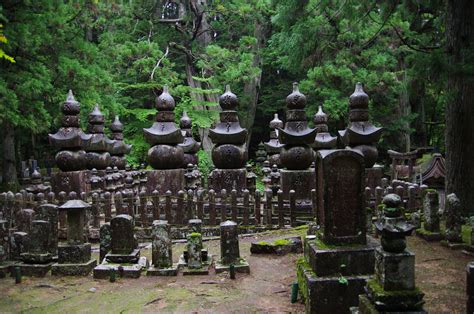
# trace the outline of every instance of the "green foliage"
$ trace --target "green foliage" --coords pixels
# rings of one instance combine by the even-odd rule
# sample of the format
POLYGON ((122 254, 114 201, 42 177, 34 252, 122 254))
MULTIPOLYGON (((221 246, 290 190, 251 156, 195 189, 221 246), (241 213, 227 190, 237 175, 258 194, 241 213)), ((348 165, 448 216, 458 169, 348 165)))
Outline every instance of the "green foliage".
POLYGON ((212 160, 210 154, 204 150, 200 149, 197 154, 199 160, 198 165, 198 167, 200 171, 203 178, 205 178, 207 185, 207 179, 213 166, 212 160))

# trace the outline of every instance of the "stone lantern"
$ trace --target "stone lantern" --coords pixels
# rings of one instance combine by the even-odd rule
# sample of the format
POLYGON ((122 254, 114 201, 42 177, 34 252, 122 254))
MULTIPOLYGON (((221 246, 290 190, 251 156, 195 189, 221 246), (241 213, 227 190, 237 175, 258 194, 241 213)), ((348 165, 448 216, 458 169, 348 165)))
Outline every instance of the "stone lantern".
POLYGON ((52 269, 52 275, 60 275, 87 276, 93 269, 96 265, 96 260, 91 258, 91 244, 86 242, 85 239, 84 230, 86 226, 86 212, 90 207, 90 205, 82 200, 75 199, 68 201, 58 208, 61 211, 65 211, 67 215, 67 243, 61 243, 58 247, 58 263, 53 264, 52 269))

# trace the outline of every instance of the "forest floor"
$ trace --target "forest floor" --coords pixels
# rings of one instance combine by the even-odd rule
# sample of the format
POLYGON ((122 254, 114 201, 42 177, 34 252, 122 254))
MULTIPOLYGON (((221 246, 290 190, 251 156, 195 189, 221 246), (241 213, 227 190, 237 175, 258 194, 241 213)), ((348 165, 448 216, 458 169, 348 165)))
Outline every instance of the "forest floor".
MULTIPOLYGON (((235 280, 229 279, 228 273, 217 274, 213 271, 208 276, 184 276, 180 274, 176 277, 148 277, 144 275, 138 279, 118 279, 114 284, 106 280, 94 280, 92 276, 85 278, 48 277, 42 278, 23 278, 22 284, 15 284, 13 278, 0 279, 0 312, 67 313, 169 312, 182 313, 207 313, 304 312, 304 305, 300 302, 290 304, 291 283, 296 279, 295 261, 301 254, 290 254, 283 256, 250 255, 250 243, 255 240, 268 241, 283 237, 304 234, 305 230, 280 230, 243 238, 240 242, 241 255, 250 263, 251 274, 238 274, 235 280)), ((416 278, 417 284, 425 294, 426 305, 425 309, 430 313, 465 313, 465 271, 467 263, 474 258, 466 256, 461 252, 448 249, 437 243, 429 243, 415 237, 410 237, 408 246, 416 255, 416 278)), ((220 245, 218 239, 203 243, 216 258, 220 253, 220 245)), ((173 245, 174 260, 178 259, 178 253, 184 248, 184 244, 173 245)), ((142 255, 151 257, 151 250, 148 244, 142 251, 142 255)))

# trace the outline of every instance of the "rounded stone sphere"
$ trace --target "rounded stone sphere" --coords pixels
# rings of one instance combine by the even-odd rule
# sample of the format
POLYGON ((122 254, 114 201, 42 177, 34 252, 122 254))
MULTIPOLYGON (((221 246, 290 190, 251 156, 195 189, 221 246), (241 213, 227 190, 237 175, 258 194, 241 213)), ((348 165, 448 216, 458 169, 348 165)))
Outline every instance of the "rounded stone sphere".
POLYGON ((280 153, 280 157, 281 165, 289 170, 303 170, 309 168, 313 160, 313 153, 312 149, 308 146, 301 145, 297 146, 291 146, 285 145, 282 149, 280 153))
POLYGON ((224 110, 234 110, 237 108, 238 104, 238 99, 236 95, 231 91, 229 86, 226 86, 226 90, 225 93, 219 96, 219 104, 223 111, 224 110))
POLYGON ((234 169, 243 168, 247 162, 248 156, 247 150, 245 148, 245 144, 239 146, 231 144, 224 144, 220 145, 217 145, 213 148, 212 153, 212 159, 215 167, 221 169, 234 169))
POLYGON ((281 154, 273 154, 268 156, 268 161, 269 159, 270 164, 275 165, 277 165, 279 167, 281 166, 280 155, 281 154))
POLYGON ((86 154, 84 150, 74 151, 65 150, 57 153, 55 157, 56 164, 60 170, 65 171, 74 171, 83 170, 86 168, 85 157, 86 154))
POLYGON ((374 165, 377 160, 378 156, 378 151, 376 147, 369 145, 359 145, 352 148, 358 150, 363 154, 364 158, 364 167, 366 168, 370 168, 374 165))
POLYGON ((388 252, 396 253, 400 253, 404 251, 406 247, 406 239, 404 238, 394 238, 396 239, 391 238, 387 238, 382 236, 381 240, 381 244, 383 249, 388 252))
POLYGON ((162 94, 157 97, 156 100, 156 109, 160 111, 170 111, 174 110, 175 106, 175 101, 174 99, 168 91, 168 87, 164 86, 162 94))
POLYGON ((115 168, 116 167, 120 170, 124 170, 126 165, 126 161, 124 157, 120 156, 111 156, 111 160, 110 165, 115 168))
POLYGON ((306 96, 300 92, 297 84, 294 84, 293 91, 293 92, 286 97, 286 100, 287 108, 291 110, 294 109, 304 109, 306 104, 306 96))
POLYGON ((192 154, 184 153, 184 162, 182 168, 186 168, 190 165, 189 164, 193 165, 197 165, 198 163, 198 158, 196 154, 192 154))
POLYGON ((184 160, 184 153, 181 147, 177 146, 163 145, 158 145, 151 147, 148 151, 148 161, 151 166, 155 169, 177 169, 182 167, 184 160))
POLYGON ((109 165, 110 167, 111 158, 110 153, 106 152, 99 153, 97 152, 87 152, 85 156, 86 164, 87 169, 92 169, 94 168, 98 170, 105 170, 109 165))

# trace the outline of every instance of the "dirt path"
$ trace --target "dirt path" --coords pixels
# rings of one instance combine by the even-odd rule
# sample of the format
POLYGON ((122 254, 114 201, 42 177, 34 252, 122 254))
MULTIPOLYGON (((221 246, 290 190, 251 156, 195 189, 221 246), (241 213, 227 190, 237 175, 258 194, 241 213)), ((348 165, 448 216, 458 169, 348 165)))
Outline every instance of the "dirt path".
MULTIPOLYGON (((305 311, 302 303, 290 304, 291 283, 295 280, 295 261, 298 255, 294 254, 278 257, 250 255, 249 250, 253 237, 240 240, 241 254, 247 258, 251 268, 250 275, 238 274, 236 280, 229 279, 227 273, 216 275, 213 271, 209 276, 143 277, 137 280, 131 279, 118 279, 116 283, 110 283, 106 280, 95 280, 91 277, 85 278, 24 278, 22 284, 16 286, 12 278, 0 279, 0 312, 65 313, 106 313, 129 312, 224 313, 285 312, 300 313, 305 311)), ((429 244, 417 238, 411 238, 408 245, 416 254, 416 273, 418 286, 425 292, 426 308, 430 313, 463 313, 465 306, 465 267, 470 258, 457 251, 452 251, 437 244, 429 244)), ((282 236, 301 234, 301 231, 280 231, 258 236, 259 241, 266 241, 282 236)), ((212 255, 219 256, 219 241, 204 242, 212 255)), ((184 248, 184 244, 175 244, 173 250, 176 261, 179 253, 184 248)), ((151 256, 150 248, 142 250, 142 255, 151 256)))

